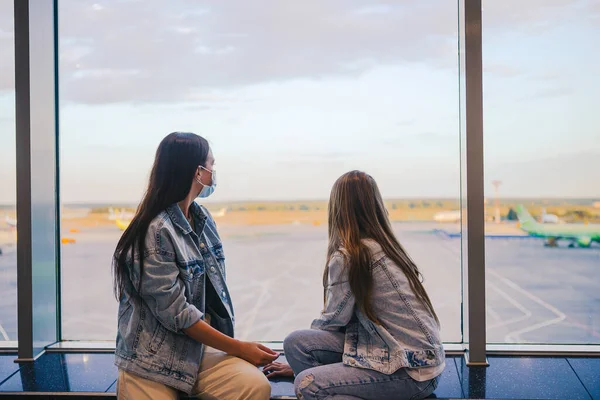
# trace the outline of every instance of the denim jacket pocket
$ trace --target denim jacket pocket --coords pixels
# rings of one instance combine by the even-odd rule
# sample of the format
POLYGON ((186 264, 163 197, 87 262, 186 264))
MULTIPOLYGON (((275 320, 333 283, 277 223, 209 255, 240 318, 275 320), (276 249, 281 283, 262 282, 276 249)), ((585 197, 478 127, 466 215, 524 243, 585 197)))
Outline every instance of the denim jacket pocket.
POLYGON ((183 281, 188 283, 192 281, 193 279, 193 273, 191 269, 187 269, 180 272, 180 276, 183 281))
POLYGON ((371 324, 369 331, 367 343, 367 355, 371 360, 379 362, 385 362, 389 361, 389 346, 383 339, 371 322, 368 323, 371 324))
POLYGON ((157 326, 154 332, 152 338, 148 346, 148 351, 153 354, 157 354, 161 348, 165 340, 167 332, 166 328, 161 324, 157 322, 157 326))
POLYGON ((226 279, 225 261, 225 257, 222 243, 218 243, 213 247, 211 249, 212 254, 214 255, 214 259, 216 260, 217 266, 219 269, 224 279, 226 279))
POLYGON ((224 260, 225 258, 223 247, 224 246, 220 243, 217 243, 212 249, 216 258, 219 260, 224 260))
POLYGON ((190 282, 198 277, 204 273, 204 264, 203 260, 197 259, 199 260, 191 260, 187 262, 179 264, 180 273, 180 277, 186 282, 190 282))

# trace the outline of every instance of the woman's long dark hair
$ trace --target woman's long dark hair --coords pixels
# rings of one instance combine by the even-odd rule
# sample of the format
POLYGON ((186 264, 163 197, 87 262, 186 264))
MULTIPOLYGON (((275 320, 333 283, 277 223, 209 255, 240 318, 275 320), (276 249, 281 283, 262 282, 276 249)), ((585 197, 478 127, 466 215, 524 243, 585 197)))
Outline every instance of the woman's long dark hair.
POLYGON ((145 238, 151 221, 169 206, 185 199, 189 193, 197 168, 205 165, 210 149, 208 142, 204 138, 192 133, 175 132, 166 136, 158 146, 151 172, 147 189, 136 211, 135 215, 119 240, 113 258, 112 266, 114 294, 119 302, 124 291, 127 280, 133 283, 128 266, 128 255, 132 262, 136 251, 139 256, 140 276, 136 293, 140 293, 142 285, 144 248, 145 238))
POLYGON ((329 242, 326 265, 323 277, 325 291, 328 284, 328 265, 333 255, 342 248, 344 249, 350 287, 359 308, 371 321, 378 322, 372 306, 372 294, 373 280, 371 272, 371 252, 361 239, 372 239, 382 247, 383 251, 405 274, 415 295, 439 324, 438 318, 431 302, 421 282, 422 275, 416 265, 400 244, 393 232, 382 197, 375 181, 370 175, 360 171, 351 171, 341 176, 335 183, 332 189, 328 208, 329 242))

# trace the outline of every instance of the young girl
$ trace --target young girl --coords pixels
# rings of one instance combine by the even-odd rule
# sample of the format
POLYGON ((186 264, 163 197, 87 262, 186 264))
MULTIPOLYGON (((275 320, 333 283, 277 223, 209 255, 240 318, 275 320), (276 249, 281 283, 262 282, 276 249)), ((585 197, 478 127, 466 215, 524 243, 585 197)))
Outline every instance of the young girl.
POLYGON ((380 192, 373 178, 363 172, 352 171, 339 178, 333 186, 329 204, 329 242, 326 267, 324 272, 325 306, 321 316, 312 323, 311 330, 295 331, 284 340, 284 351, 289 364, 271 363, 264 368, 268 376, 295 375, 295 389, 299 399, 419 399, 427 397, 436 389, 439 377, 445 366, 444 350, 441 342, 439 322, 430 300, 420 280, 421 273, 394 236, 380 192))
POLYGON ((271 390, 269 382, 256 367, 273 361, 279 355, 263 345, 234 340, 234 312, 225 278, 225 258, 215 222, 206 208, 197 204, 194 199, 208 197, 217 186, 213 155, 206 140, 196 134, 175 132, 165 137, 158 147, 146 194, 129 226, 119 241, 114 256, 113 269, 115 292, 119 301, 116 364, 118 368, 117 393, 119 399, 177 399, 179 390, 206 399, 240 400, 269 400, 271 390))

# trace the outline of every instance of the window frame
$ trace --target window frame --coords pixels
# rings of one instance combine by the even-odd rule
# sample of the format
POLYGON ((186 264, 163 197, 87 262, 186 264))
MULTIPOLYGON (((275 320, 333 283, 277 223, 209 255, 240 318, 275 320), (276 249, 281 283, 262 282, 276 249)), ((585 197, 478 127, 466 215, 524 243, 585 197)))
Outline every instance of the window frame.
MULTIPOLYGON (((501 355, 600 355, 600 345, 488 344, 486 338, 485 242, 484 197, 482 50, 482 13, 481 0, 458 0, 458 37, 461 156, 461 251, 462 285, 462 343, 444 343, 447 354, 465 354, 468 366, 487 366, 487 354, 501 355)), ((32 281, 35 277, 31 257, 35 244, 31 240, 32 229, 31 156, 30 152, 31 140, 30 124, 35 115, 31 114, 30 84, 32 79, 30 74, 37 71, 29 66, 31 62, 29 51, 32 40, 40 40, 39 36, 31 34, 36 27, 29 20, 31 11, 43 3, 33 0, 15 0, 15 68, 17 76, 15 87, 17 115, 17 195, 19 230, 17 271, 18 275, 18 313, 19 319, 18 342, 0 342, 0 351, 13 351, 18 348, 20 360, 31 361, 45 352, 114 352, 115 346, 114 341, 74 341, 62 340, 61 324, 60 193, 59 176, 60 166, 58 94, 58 0, 53 0, 53 15, 44 15, 54 27, 53 45, 55 126, 47 133, 55 136, 55 164, 47 167, 55 169, 56 243, 55 278, 57 283, 56 292, 56 340, 40 348, 33 348, 33 310, 32 281)), ((282 350, 282 342, 263 342, 276 350, 282 350)))

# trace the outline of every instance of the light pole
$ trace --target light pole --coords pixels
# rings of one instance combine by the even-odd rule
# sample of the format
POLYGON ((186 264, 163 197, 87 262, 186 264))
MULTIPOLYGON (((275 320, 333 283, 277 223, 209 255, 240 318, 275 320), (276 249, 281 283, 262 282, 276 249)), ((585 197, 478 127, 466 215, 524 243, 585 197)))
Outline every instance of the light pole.
POLYGON ((502 182, 503 181, 497 180, 493 180, 492 183, 495 189, 494 191, 495 193, 495 222, 500 224, 501 220, 500 210, 499 203, 499 187, 501 186, 502 182))

